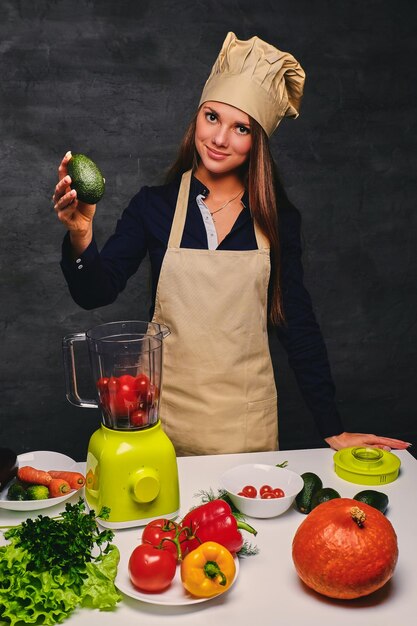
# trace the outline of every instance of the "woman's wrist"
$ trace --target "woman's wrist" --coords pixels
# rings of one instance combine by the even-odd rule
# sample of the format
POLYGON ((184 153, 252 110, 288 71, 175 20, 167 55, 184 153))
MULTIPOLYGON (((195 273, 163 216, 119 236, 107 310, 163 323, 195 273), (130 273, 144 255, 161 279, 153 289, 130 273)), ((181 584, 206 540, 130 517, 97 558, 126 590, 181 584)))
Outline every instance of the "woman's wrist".
POLYGON ((343 438, 345 437, 342 437, 348 433, 343 432, 342 433, 328 437, 324 439, 329 446, 334 449, 337 450, 343 447, 344 447, 343 438))
POLYGON ((75 258, 79 256, 87 249, 90 244, 92 240, 92 232, 92 231, 85 234, 81 234, 73 232, 70 232, 70 240, 72 251, 73 257, 75 258))

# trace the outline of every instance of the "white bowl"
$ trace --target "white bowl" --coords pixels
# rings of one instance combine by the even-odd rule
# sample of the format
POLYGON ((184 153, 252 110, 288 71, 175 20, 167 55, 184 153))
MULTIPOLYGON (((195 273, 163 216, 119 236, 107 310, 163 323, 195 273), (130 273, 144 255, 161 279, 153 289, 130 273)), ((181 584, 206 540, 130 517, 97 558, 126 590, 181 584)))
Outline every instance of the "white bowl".
MULTIPOLYGON (((76 461, 65 455, 57 452, 49 451, 36 451, 32 452, 27 452, 17 456, 19 468, 28 465, 40 470, 46 471, 50 470, 75 471, 76 461)), ((39 510, 55 506, 67 500, 77 492, 73 490, 61 496, 39 500, 28 500, 18 501, 8 500, 7 496, 7 492, 11 482, 9 482, 0 493, 0 509, 4 509, 16 511, 30 511, 39 510)))
POLYGON ((221 477, 221 486, 228 494, 233 503, 241 513, 247 516, 257 518, 268 518, 278 516, 287 511, 292 504, 296 496, 303 488, 304 482, 301 476, 290 470, 266 464, 244 464, 232 468, 224 473, 221 477), (260 487, 266 484, 274 488, 280 488, 285 492, 285 497, 266 499, 261 499, 259 495, 260 487), (253 485, 259 493, 255 499, 237 495, 246 485, 253 485))

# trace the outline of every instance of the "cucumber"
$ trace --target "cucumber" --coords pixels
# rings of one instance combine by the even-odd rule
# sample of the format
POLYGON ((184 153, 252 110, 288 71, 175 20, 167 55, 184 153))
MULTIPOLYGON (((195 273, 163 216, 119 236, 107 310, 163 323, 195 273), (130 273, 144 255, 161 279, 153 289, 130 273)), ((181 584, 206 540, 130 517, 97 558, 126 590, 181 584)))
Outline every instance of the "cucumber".
POLYGON ((328 487, 317 490, 314 494, 312 498, 311 505, 311 511, 318 505, 333 499, 342 497, 335 489, 328 487))
POLYGON ((9 488, 7 492, 7 499, 9 500, 16 501, 20 501, 27 500, 27 497, 26 490, 23 485, 17 482, 14 482, 9 488))
POLYGON ((388 497, 385 493, 373 490, 363 490, 355 495, 354 499, 372 506, 384 514, 388 507, 389 501, 388 497))
POLYGON ((47 486, 41 485, 32 485, 27 488, 26 492, 28 500, 41 500, 49 498, 49 491, 47 486))
POLYGON ((322 488, 322 482, 319 476, 314 473, 310 472, 306 472, 301 475, 304 482, 304 486, 300 493, 296 496, 295 501, 295 505, 298 511, 304 514, 308 514, 311 510, 311 504, 313 496, 316 492, 322 488))

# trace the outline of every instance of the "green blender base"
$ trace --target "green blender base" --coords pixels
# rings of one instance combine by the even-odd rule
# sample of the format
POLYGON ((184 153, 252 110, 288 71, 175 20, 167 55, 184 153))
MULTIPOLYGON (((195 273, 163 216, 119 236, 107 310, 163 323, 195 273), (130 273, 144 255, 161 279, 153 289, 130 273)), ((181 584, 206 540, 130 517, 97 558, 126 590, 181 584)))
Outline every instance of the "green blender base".
POLYGON ((88 506, 96 512, 100 525, 109 528, 118 529, 145 525, 154 519, 161 517, 171 519, 177 516, 179 511, 179 487, 177 461, 174 447, 158 422, 153 426, 144 430, 132 431, 112 430, 103 425, 90 437, 87 458, 85 494, 88 506), (104 519, 98 515, 103 507, 107 507, 110 511, 108 518, 104 519))

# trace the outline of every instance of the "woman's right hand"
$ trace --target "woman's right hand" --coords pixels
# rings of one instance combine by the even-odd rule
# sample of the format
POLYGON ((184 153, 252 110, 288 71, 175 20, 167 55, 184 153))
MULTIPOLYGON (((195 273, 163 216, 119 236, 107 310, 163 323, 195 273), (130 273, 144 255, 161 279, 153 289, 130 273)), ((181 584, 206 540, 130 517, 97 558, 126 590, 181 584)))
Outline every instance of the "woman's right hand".
POLYGON ((71 152, 67 152, 61 162, 58 169, 58 175, 59 181, 56 186, 52 199, 54 204, 54 209, 59 219, 66 227, 70 233, 70 238, 75 255, 81 254, 88 246, 92 240, 93 232, 92 225, 94 216, 96 209, 96 205, 87 204, 78 200, 76 191, 70 188, 71 179, 68 173, 67 165, 72 156, 71 152))

